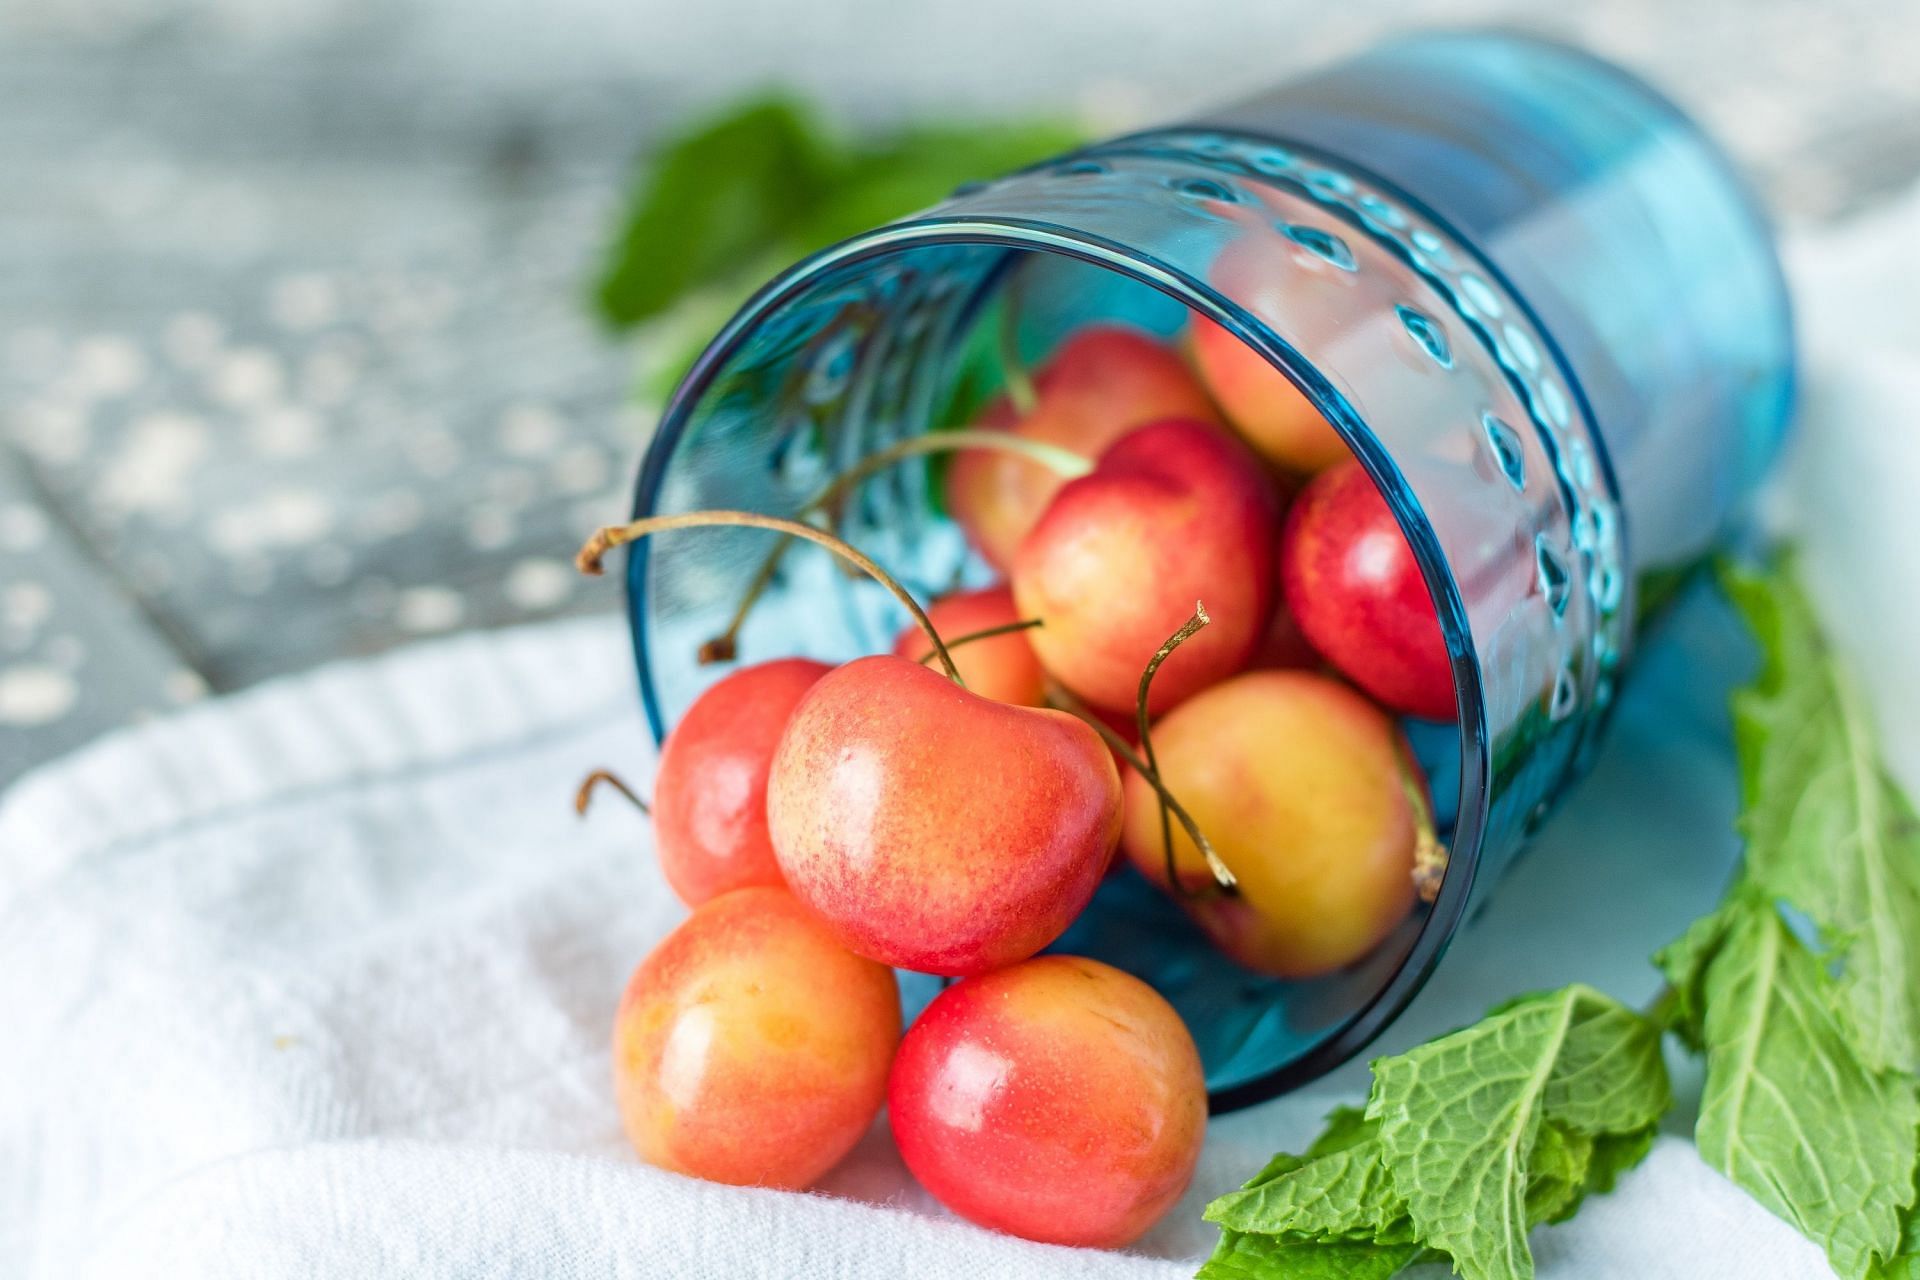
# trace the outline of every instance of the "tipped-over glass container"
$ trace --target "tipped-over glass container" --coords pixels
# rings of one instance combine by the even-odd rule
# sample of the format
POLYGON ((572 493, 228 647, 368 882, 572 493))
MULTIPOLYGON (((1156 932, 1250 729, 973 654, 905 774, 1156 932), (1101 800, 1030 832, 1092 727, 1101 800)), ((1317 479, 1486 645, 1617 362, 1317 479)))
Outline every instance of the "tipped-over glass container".
MULTIPOLYGON (((637 515, 720 507, 792 515, 835 473, 890 442, 949 425, 986 336, 1004 324, 1026 359, 1039 359, 1077 325, 1115 320, 1173 336, 1194 312, 1222 324, 1288 376, 1343 436, 1388 500, 1419 560, 1452 658, 1457 723, 1410 726, 1452 858, 1438 894, 1362 962, 1326 977, 1294 982, 1248 973, 1217 953, 1166 897, 1133 874, 1111 878, 1058 948, 1098 956, 1145 977, 1176 1004, 1200 1044, 1216 1109, 1249 1104, 1316 1076, 1358 1051, 1411 1000, 1468 914, 1592 758, 1647 604, 1708 552, 1781 444, 1794 380, 1788 301, 1767 226, 1727 162, 1694 125, 1642 83, 1577 50, 1512 34, 1444 34, 1402 39, 1201 120, 1121 137, 955 193, 947 202, 814 255, 765 286, 720 333, 672 398, 638 480, 637 515)), ((697 663, 699 643, 723 629, 769 547, 765 532, 725 528, 635 546, 626 567, 642 697, 656 734, 728 668, 697 663)), ((887 648, 904 617, 886 595, 810 548, 796 552, 740 632, 740 662, 798 653, 835 660, 887 648)), ((873 475, 843 511, 842 533, 926 595, 987 576, 941 508, 938 459, 918 458, 873 475)))

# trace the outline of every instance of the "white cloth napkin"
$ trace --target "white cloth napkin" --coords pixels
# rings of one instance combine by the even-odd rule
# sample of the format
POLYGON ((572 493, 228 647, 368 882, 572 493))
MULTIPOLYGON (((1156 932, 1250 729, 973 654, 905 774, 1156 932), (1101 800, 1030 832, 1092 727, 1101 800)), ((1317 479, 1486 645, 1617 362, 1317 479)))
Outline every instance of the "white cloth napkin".
MULTIPOLYGON (((1193 1191, 1133 1252, 1076 1251, 1016 1241, 946 1217, 905 1175, 881 1124, 817 1194, 718 1188, 647 1168, 625 1151, 610 1096, 607 1043, 612 1010, 629 970, 683 914, 653 866, 645 824, 610 802, 581 823, 568 800, 584 769, 612 763, 644 781, 650 767, 620 627, 599 620, 460 638, 268 685, 110 738, 19 783, 0 804, 0 1276, 1109 1277, 1187 1277, 1212 1243, 1199 1208, 1365 1088, 1358 1063, 1295 1096, 1215 1121, 1193 1191)), ((1724 613, 1688 608, 1638 670, 1601 763, 1380 1048, 1388 1052, 1467 1020, 1512 992, 1581 978, 1637 1001, 1655 988, 1644 956, 1711 903, 1735 853, 1723 693, 1744 652, 1724 613)), ((1783 510, 1799 512, 1820 603, 1872 682, 1902 776, 1920 786, 1920 628, 1912 599, 1920 487, 1920 322, 1905 300, 1919 292, 1920 197, 1795 249, 1814 376, 1783 510)), ((1534 1234, 1543 1277, 1825 1277, 1820 1254, 1696 1159, 1681 1114, 1643 1166, 1568 1224, 1534 1234)))

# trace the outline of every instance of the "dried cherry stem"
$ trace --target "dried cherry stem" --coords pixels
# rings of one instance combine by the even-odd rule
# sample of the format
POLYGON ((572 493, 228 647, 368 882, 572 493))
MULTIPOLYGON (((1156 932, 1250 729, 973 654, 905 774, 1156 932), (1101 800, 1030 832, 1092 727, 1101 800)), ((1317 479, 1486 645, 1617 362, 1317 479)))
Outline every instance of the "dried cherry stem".
POLYGON ((797 521, 751 512, 728 510, 711 510, 650 517, 624 525, 604 527, 590 536, 576 556, 576 567, 583 573, 596 576, 604 572, 603 558, 610 549, 658 533, 688 528, 733 526, 765 529, 813 542, 830 550, 874 579, 904 606, 930 642, 947 676, 962 688, 966 686, 946 646, 922 608, 900 582, 869 557, 835 535, 797 521))
MULTIPOLYGON (((1047 690, 1049 705, 1073 715, 1089 726, 1114 753, 1118 755, 1151 786, 1203 855, 1219 889, 1224 892, 1236 892, 1238 881, 1219 857, 1191 815, 1164 784, 1155 770, 1149 768, 1127 741, 1106 724, 1072 693, 1056 681, 1049 680, 1047 690)), ((1170 887, 1180 892, 1178 880, 1170 887)))
MULTIPOLYGON (((800 508, 803 518, 831 510, 858 482, 906 458, 969 449, 987 449, 1015 454, 1073 480, 1092 471, 1092 461, 1063 447, 998 430, 954 429, 935 431, 898 441, 859 459, 845 471, 832 479, 800 508)), ((698 659, 702 664, 732 660, 737 654, 738 636, 755 604, 772 583, 792 538, 781 538, 769 551, 749 583, 726 628, 699 648, 698 659)))
POLYGON ((1431 903, 1437 899, 1449 862, 1450 850, 1438 837, 1428 796, 1408 746, 1403 742, 1398 746, 1400 782, 1413 813, 1415 826, 1414 864, 1412 874, 1413 883, 1420 901, 1431 903))
POLYGON ((587 815, 595 790, 602 785, 609 786, 619 793, 643 814, 651 816, 651 806, 613 772, 603 769, 591 771, 582 781, 575 796, 575 811, 582 816, 587 815))
MULTIPOLYGON (((1211 621, 1202 602, 1196 601, 1195 613, 1161 645, 1145 666, 1138 686, 1135 711, 1137 732, 1145 762, 1153 777, 1159 778, 1158 764, 1151 738, 1148 702, 1152 680, 1165 659, 1211 621)), ((1158 791, 1160 798, 1160 822, 1165 868, 1169 883, 1176 892, 1186 892, 1177 874, 1167 791, 1163 788, 1158 791)), ((1224 867, 1210 849, 1202 846, 1217 882, 1224 867)), ((1233 880, 1228 871, 1226 884, 1233 880)))
MULTIPOLYGON (((957 649, 974 642, 1031 629, 1042 627, 1045 622, 1040 618, 1029 618, 962 634, 947 641, 948 650, 957 649)), ((930 652, 917 659, 923 665, 935 656, 930 652)))
POLYGON ((1038 403, 1037 387, 1019 351, 1017 324, 1019 312, 1020 284, 1025 262, 1015 265, 1009 273, 1002 297, 998 319, 997 346, 1007 398, 1020 415, 1031 413, 1038 403))

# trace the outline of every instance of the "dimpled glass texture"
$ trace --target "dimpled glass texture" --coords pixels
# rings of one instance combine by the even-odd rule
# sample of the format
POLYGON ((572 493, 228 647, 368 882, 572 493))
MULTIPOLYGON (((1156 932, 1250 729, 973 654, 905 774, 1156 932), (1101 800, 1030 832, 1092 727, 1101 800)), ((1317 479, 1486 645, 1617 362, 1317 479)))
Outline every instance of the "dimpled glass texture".
MULTIPOLYGON (((1388 499, 1420 559, 1452 657, 1459 724, 1410 726, 1453 857, 1440 892, 1359 965, 1309 981, 1251 975, 1217 954, 1171 903, 1131 872, 1112 878, 1057 948, 1102 957, 1153 982, 1184 1015, 1201 1048, 1216 1109, 1249 1104, 1313 1077, 1357 1052, 1413 997, 1457 929, 1590 760, 1633 645, 1640 607, 1708 553, 1782 441, 1791 400, 1792 350, 1785 292, 1767 230, 1723 158, 1673 107, 1624 74, 1570 48, 1492 33, 1406 38, 1197 122, 1131 135, 958 192, 945 203, 811 257, 769 284, 723 330, 674 396, 641 471, 638 514, 718 507, 792 514, 833 474, 874 449, 938 426, 970 347, 1010 308, 1013 339, 1031 359, 1089 320, 1118 320, 1173 336, 1193 310, 1221 322, 1288 374, 1341 431, 1388 499)), ((642 697, 656 734, 727 667, 696 664, 699 642, 721 631, 769 546, 764 532, 728 529, 675 534, 634 548, 626 564, 642 697)), ((834 660, 887 648, 905 617, 885 594, 810 548, 795 553, 740 635, 741 662, 798 653, 834 660)), ((916 458, 869 479, 842 512, 842 532, 924 596, 987 576, 939 505, 939 463, 916 458)), ((909 975, 902 983, 911 1010, 932 985, 909 975)))

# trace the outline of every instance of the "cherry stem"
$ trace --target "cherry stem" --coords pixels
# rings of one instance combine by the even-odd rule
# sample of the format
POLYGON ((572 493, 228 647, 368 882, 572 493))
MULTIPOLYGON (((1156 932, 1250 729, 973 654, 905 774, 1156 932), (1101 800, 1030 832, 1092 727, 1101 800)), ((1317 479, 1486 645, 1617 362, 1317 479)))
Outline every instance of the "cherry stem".
MULTIPOLYGON (((1151 738, 1148 704, 1152 680, 1162 664, 1176 649, 1211 622, 1202 602, 1196 601, 1195 613, 1161 645, 1145 666, 1137 691, 1136 704, 1136 727, 1146 764, 1155 778, 1159 777, 1158 764, 1151 738)), ((1177 873, 1167 792, 1162 787, 1159 791, 1162 845, 1169 884, 1178 892, 1186 891, 1177 873)), ((1201 849, 1216 880, 1222 887, 1231 887, 1236 883, 1232 875, 1209 846, 1202 844, 1201 849)))
POLYGON ((1006 394, 1016 411, 1022 415, 1031 413, 1038 404, 1038 391, 1019 349, 1017 323, 1019 311, 1020 283, 1024 266, 1023 262, 1012 267, 1002 293, 997 332, 997 344, 1006 394))
POLYGON ((576 812, 583 817, 587 814, 595 791, 602 785, 610 786, 625 798, 643 814, 651 816, 651 807, 629 785, 609 770, 599 769, 591 772, 582 780, 575 797, 576 812))
MULTIPOLYGON (((1044 626, 1042 618, 1030 618, 962 634, 947 641, 948 650, 954 650, 974 642, 1044 626)), ((924 665, 935 656, 930 650, 917 660, 924 665)))
POLYGON ((1402 742, 1398 747, 1400 783, 1414 815, 1415 831, 1414 865, 1412 877, 1416 892, 1421 901, 1431 903, 1437 899, 1450 859, 1449 849, 1438 837, 1429 800, 1408 747, 1402 742))
POLYGON ((964 688, 965 684, 945 644, 924 611, 902 584, 873 560, 837 536, 798 521, 751 512, 727 510, 710 510, 645 518, 625 525, 604 527, 591 535, 576 556, 576 567, 583 573, 597 576, 604 572, 603 558, 610 549, 658 533, 688 528, 733 526, 765 529, 803 539, 826 548, 863 571, 900 601, 929 640, 949 679, 964 688))
MULTIPOLYGON (((1089 726, 1115 754, 1119 756, 1151 786, 1203 855, 1221 891, 1232 892, 1237 889, 1237 880, 1221 860, 1196 822, 1161 780, 1157 772, 1148 766, 1125 739, 1101 720, 1080 700, 1056 681, 1048 681, 1048 704, 1073 715, 1089 726)), ((1172 887, 1178 893, 1178 881, 1172 887)))
MULTIPOLYGON (((801 516, 812 516, 833 507, 860 480, 910 457, 978 448, 1011 453, 1044 466, 1067 479, 1082 477, 1093 470, 1093 463, 1078 453, 1046 442, 1024 438, 1003 430, 949 429, 907 438, 863 457, 824 486, 800 508, 801 516)), ((784 536, 771 548, 748 585, 725 630, 703 644, 697 654, 700 664, 730 661, 737 655, 739 634, 757 601, 772 583, 792 538, 784 536)))

